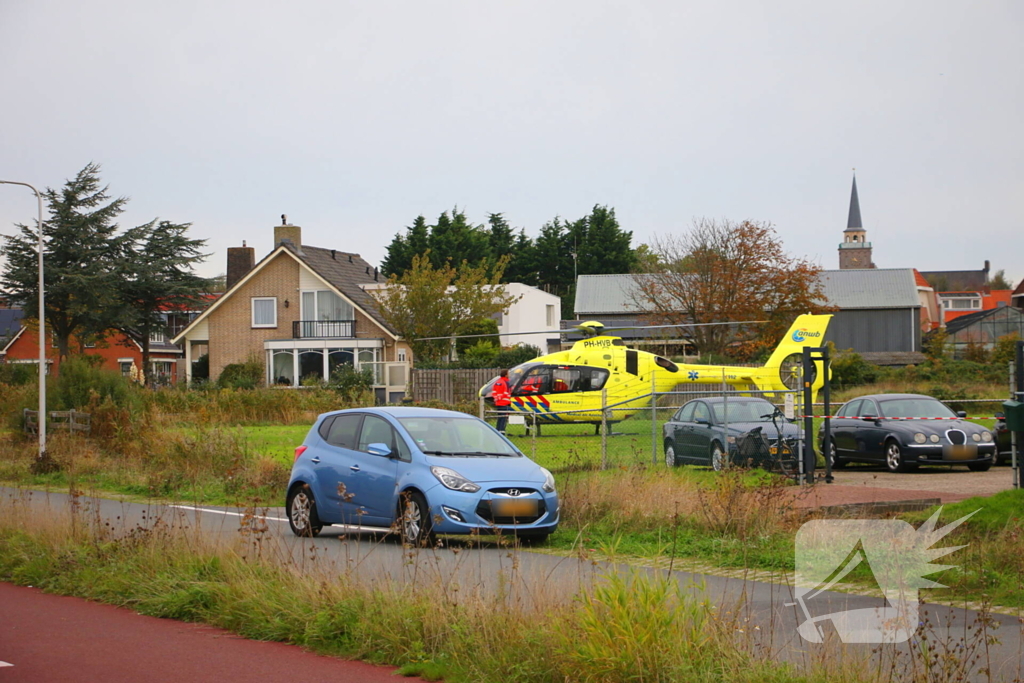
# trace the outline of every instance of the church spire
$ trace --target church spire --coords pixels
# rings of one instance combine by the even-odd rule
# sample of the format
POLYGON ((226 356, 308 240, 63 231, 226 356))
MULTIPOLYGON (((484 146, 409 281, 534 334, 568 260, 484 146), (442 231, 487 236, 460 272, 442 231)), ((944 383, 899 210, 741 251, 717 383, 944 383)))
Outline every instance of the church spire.
POLYGON ((847 230, 862 230, 863 228, 860 211, 858 194, 855 173, 854 173, 849 211, 847 230))

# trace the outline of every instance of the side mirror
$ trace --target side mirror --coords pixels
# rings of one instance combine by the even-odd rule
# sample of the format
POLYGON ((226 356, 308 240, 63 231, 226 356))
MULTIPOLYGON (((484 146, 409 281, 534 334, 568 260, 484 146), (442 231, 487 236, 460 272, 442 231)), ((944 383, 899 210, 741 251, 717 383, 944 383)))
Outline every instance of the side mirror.
POLYGON ((386 457, 390 456, 392 452, 389 446, 383 443, 372 443, 368 445, 367 449, 370 454, 378 456, 386 457))
POLYGON ((994 416, 997 420, 1005 420, 1005 414, 1002 412, 996 412, 994 416))
POLYGON ((957 411, 956 414, 959 418, 966 418, 967 416, 967 412, 965 411, 957 411))
POLYGON ((861 419, 866 422, 874 422, 878 420, 878 417, 874 415, 865 415, 861 417, 861 419))
POLYGON ((710 421, 708 419, 704 418, 695 418, 694 421, 696 424, 705 425, 710 425, 710 421))

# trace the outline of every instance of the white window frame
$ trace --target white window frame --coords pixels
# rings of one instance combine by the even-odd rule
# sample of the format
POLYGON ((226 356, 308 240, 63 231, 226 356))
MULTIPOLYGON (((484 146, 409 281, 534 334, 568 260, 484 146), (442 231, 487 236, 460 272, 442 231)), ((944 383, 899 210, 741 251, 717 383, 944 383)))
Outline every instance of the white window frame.
POLYGON ((277 328, 277 297, 251 297, 251 328, 277 328), (271 323, 257 324, 255 314, 257 301, 273 301, 273 322, 271 323))

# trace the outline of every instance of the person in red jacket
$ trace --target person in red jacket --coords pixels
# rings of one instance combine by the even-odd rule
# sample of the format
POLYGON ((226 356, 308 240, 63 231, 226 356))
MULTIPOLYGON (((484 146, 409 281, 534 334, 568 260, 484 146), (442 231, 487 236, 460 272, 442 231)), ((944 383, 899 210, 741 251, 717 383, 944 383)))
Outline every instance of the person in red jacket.
POLYGON ((510 412, 511 408, 511 396, 508 381, 508 369, 503 369, 492 387, 492 397, 497 411, 499 411, 496 428, 500 433, 505 434, 508 419, 506 413, 510 412))

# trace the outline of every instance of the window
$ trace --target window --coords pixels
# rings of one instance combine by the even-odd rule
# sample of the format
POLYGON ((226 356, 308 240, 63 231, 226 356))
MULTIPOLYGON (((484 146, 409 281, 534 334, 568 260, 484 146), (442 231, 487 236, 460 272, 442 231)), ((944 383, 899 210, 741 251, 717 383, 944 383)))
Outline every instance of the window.
POLYGON ((406 351, 403 349, 399 349, 397 353, 397 358, 398 362, 406 362, 406 351))
POLYGON ((700 420, 710 423, 711 415, 707 404, 698 401, 694 410, 692 421, 696 422, 700 420))
POLYGON ((277 328, 277 297, 256 297, 252 299, 252 328, 277 328))
POLYGON ((849 402, 839 410, 836 416, 839 417, 855 417, 861 401, 860 399, 856 399, 849 402))
POLYGON ((555 327, 555 306, 550 304, 546 306, 546 327, 555 327))
POLYGON ((152 331, 150 338, 150 344, 162 344, 166 341, 165 332, 163 329, 152 331))
POLYGON ((396 448, 394 436, 394 431, 390 424, 382 418, 375 416, 369 415, 364 418, 357 451, 368 452, 369 445, 373 443, 382 443, 387 446, 394 452, 396 448))
MULTIPOLYGON (((337 416, 328 426, 325 422, 327 429, 327 434, 325 439, 329 444, 340 447, 350 449, 354 449, 356 445, 356 435, 363 416, 358 414, 347 414, 337 416)), ((323 435, 323 428, 320 433, 323 435)))

